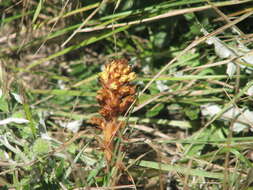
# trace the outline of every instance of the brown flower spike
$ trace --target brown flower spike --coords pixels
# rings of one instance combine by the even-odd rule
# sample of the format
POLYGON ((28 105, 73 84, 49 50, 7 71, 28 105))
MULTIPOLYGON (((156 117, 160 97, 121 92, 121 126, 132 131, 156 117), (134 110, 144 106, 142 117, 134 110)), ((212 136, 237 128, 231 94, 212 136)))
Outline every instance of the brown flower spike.
POLYGON ((105 70, 100 74, 99 81, 102 87, 97 93, 96 97, 98 101, 101 108, 99 112, 103 118, 92 118, 91 123, 98 125, 103 131, 103 140, 105 156, 108 162, 112 159, 113 146, 113 138, 116 134, 120 128, 124 127, 124 123, 118 121, 118 117, 122 114, 126 112, 135 99, 136 87, 130 84, 131 80, 132 82, 136 77, 136 75, 128 64, 127 60, 123 59, 118 59, 120 60, 115 60, 105 66, 105 70))

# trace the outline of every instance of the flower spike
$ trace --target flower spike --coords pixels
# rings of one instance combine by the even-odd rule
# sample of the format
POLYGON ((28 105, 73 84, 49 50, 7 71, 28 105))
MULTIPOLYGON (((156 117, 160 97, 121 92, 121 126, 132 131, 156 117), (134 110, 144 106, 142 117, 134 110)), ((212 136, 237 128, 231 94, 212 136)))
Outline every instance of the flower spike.
POLYGON ((113 151, 113 138, 117 133, 119 129, 124 127, 126 125, 123 123, 118 121, 118 117, 127 111, 130 106, 135 100, 136 87, 130 84, 136 77, 136 75, 128 64, 128 61, 124 59, 118 59, 120 60, 115 60, 105 66, 105 70, 101 73, 99 77, 99 81, 102 87, 97 93, 96 97, 100 106, 100 110, 99 112, 102 118, 92 118, 91 123, 98 125, 103 131, 103 138, 105 156, 108 162, 111 160, 113 151))

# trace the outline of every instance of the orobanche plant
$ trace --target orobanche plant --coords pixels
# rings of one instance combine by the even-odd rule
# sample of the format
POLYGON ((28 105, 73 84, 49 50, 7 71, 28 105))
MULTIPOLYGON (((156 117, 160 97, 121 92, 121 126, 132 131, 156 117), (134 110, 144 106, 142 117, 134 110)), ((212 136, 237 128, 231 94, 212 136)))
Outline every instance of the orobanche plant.
POLYGON ((114 149, 114 138, 117 134, 119 130, 126 126, 125 122, 119 121, 119 116, 125 113, 129 109, 130 105, 134 102, 135 98, 136 90, 136 86, 130 84, 136 77, 136 73, 132 72, 132 68, 128 65, 128 61, 124 59, 118 59, 120 60, 115 60, 105 66, 105 70, 101 73, 99 77, 99 81, 102 87, 97 93, 96 97, 98 101, 101 108, 99 112, 102 117, 95 117, 91 119, 91 123, 97 125, 103 132, 103 145, 105 157, 108 162, 111 161, 114 149))

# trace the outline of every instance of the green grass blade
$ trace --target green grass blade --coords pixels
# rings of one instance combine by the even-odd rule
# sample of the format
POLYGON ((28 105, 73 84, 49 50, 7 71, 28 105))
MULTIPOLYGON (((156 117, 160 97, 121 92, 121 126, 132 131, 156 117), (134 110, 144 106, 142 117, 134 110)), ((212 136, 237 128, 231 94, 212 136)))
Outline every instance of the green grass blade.
MULTIPOLYGON (((190 175, 195 176, 204 177, 218 179, 222 179, 224 178, 223 173, 214 172, 210 172, 198 169, 193 169, 177 165, 171 165, 155 162, 149 161, 145 161, 143 160, 137 163, 136 164, 136 165, 149 168, 165 171, 176 172, 186 175, 190 175)), ((134 160, 130 161, 133 162, 133 161, 134 160)))

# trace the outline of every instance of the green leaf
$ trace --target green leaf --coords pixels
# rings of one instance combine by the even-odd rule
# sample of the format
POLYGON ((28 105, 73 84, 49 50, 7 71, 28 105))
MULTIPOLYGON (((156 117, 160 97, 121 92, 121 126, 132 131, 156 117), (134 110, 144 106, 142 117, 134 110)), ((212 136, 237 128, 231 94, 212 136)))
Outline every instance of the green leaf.
POLYGON ((162 48, 166 42, 167 32, 160 31, 162 32, 158 32, 154 37, 154 46, 158 48, 162 48))
POLYGON ((191 33, 195 35, 200 35, 201 33, 200 29, 201 29, 199 25, 195 24, 194 24, 190 26, 191 33))
POLYGON ((77 146, 74 144, 70 144, 72 145, 69 145, 67 149, 71 154, 75 154, 75 153, 77 150, 77 146))
POLYGON ((33 146, 33 152, 38 155, 40 155, 48 153, 50 150, 50 145, 49 141, 48 141, 40 138, 36 140, 33 146))
POLYGON ((0 110, 1 110, 7 113, 9 112, 9 109, 8 102, 7 102, 5 97, 3 96, 1 96, 0 101, 0 110))
POLYGON ((61 178, 64 174, 65 170, 65 166, 64 168, 65 164, 64 160, 61 160, 60 164, 58 165, 60 166, 56 166, 55 173, 55 174, 57 178, 61 178))
POLYGON ((34 137, 35 137, 36 133, 36 129, 32 114, 30 107, 26 102, 25 104, 24 102, 23 107, 26 117, 26 119, 30 121, 29 126, 30 124, 30 128, 34 137))
POLYGON ((148 118, 153 117, 159 114, 159 113, 164 107, 164 105, 162 104, 158 104, 160 105, 157 105, 152 108, 148 111, 147 110, 146 117, 148 118))
POLYGON ((181 56, 180 55, 179 61, 181 64, 185 64, 191 66, 198 66, 200 64, 199 61, 199 54, 197 53, 193 53, 189 52, 185 54, 181 56))
POLYGON ((191 120, 196 120, 198 118, 200 110, 198 109, 200 108, 194 107, 194 108, 190 106, 191 107, 186 107, 184 110, 185 113, 187 117, 191 120))

